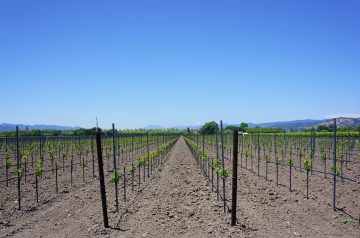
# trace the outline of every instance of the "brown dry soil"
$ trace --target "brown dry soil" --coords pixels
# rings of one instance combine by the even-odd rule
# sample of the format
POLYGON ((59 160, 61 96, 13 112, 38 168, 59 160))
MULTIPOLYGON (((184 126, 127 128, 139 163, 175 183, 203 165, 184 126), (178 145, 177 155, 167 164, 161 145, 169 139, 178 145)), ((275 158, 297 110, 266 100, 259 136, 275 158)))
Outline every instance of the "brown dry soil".
MULTIPOLYGON (((130 201, 127 205, 127 212, 114 212, 114 207, 110 207, 109 218, 111 228, 103 229, 101 206, 99 195, 99 184, 96 179, 69 192, 64 192, 45 203, 27 210, 19 211, 13 210, 12 220, 0 226, 0 237, 301 237, 360 237, 360 228, 355 224, 343 224, 339 213, 328 211, 323 211, 324 207, 311 203, 302 202, 303 198, 292 202, 293 197, 285 197, 287 193, 277 193, 274 188, 267 189, 268 184, 253 176, 251 172, 242 172, 239 179, 238 208, 238 226, 230 227, 230 213, 223 214, 222 203, 216 200, 216 194, 211 192, 203 175, 199 170, 194 159, 182 138, 180 138, 165 159, 164 163, 130 201), (278 196, 273 202, 271 198, 265 203, 261 202, 261 197, 266 197, 269 193, 271 197, 278 196)), ((111 192, 109 201, 113 201, 111 192)), ((1 220, 6 219, 0 213, 1 220)))

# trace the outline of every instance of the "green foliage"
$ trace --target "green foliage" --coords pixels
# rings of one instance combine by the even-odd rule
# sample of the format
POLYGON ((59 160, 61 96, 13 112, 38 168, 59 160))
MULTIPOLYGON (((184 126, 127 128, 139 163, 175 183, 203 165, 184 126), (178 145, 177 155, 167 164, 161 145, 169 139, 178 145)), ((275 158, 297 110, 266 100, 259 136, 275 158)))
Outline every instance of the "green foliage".
POLYGON ((21 178, 24 174, 24 169, 25 168, 21 167, 17 169, 12 173, 17 176, 19 175, 21 178))
POLYGON ((55 165, 55 170, 59 170, 61 167, 60 165, 56 160, 55 165))
POLYGON ((232 125, 228 125, 230 126, 225 127, 225 131, 228 130, 234 131, 232 130, 236 129, 239 129, 239 127, 232 125))
MULTIPOLYGON (((341 174, 341 168, 336 167, 335 171, 335 175, 338 176, 341 174)), ((332 173, 334 174, 334 167, 332 164, 330 167, 332 173)))
POLYGON ((23 157, 22 155, 22 161, 27 164, 28 162, 28 157, 24 155, 23 157))
MULTIPOLYGON (((25 137, 30 136, 41 136, 39 135, 46 136, 85 136, 94 135, 96 131, 96 127, 92 128, 88 129, 82 128, 74 130, 53 130, 49 129, 45 130, 20 130, 21 135, 25 137)), ((146 134, 147 132, 151 132, 152 134, 169 133, 179 133, 183 132, 175 128, 162 129, 158 129, 146 130, 141 128, 139 129, 134 129, 116 130, 116 134, 146 134)), ((15 136, 15 130, 13 131, 0 132, 0 136, 16 137, 15 136)), ((98 128, 98 132, 99 131, 103 134, 107 135, 111 135, 113 130, 109 130, 98 128)))
POLYGON ((202 127, 201 127, 199 132, 201 133, 199 134, 215 134, 216 132, 216 128, 218 128, 218 124, 215 122, 213 121, 205 123, 202 127))
POLYGON ((198 153, 201 159, 206 161, 208 158, 204 151, 200 150, 199 152, 198 150, 198 153))
POLYGON ((44 171, 44 169, 42 167, 38 166, 35 167, 35 172, 36 176, 41 176, 44 171))
POLYGON ((216 160, 211 164, 211 161, 210 164, 213 169, 220 177, 227 178, 229 175, 229 171, 225 169, 224 171, 222 168, 222 162, 220 159, 216 160))
POLYGON ((176 141, 176 139, 174 139, 170 141, 163 145, 159 148, 154 151, 145 154, 139 157, 137 161, 137 165, 139 166, 143 166, 146 162, 150 162, 157 158, 158 157, 163 153, 168 150, 170 146, 174 144, 176 141))
POLYGON ((226 178, 229 176, 229 171, 225 169, 223 171, 222 166, 222 161, 219 159, 212 162, 213 161, 210 161, 207 155, 203 152, 201 148, 199 147, 188 138, 185 137, 185 140, 187 144, 191 146, 194 151, 198 154, 200 158, 206 161, 209 160, 209 161, 210 165, 215 172, 221 177, 226 178))
POLYGON ((248 128, 248 124, 244 122, 243 121, 240 125, 240 126, 239 130, 243 132, 245 132, 248 128))
POLYGON ((345 160, 345 155, 343 150, 341 149, 339 149, 338 152, 337 161, 341 161, 340 162, 345 160))
POLYGON ((186 131, 189 135, 191 132, 191 131, 189 127, 188 126, 186 131))
POLYGON ((274 127, 264 128, 257 127, 255 128, 250 128, 246 129, 246 132, 251 133, 259 133, 257 132, 262 133, 268 134, 275 133, 283 133, 286 131, 283 129, 274 127))
POLYGON ((242 122, 240 125, 241 126, 237 126, 231 125, 226 127, 225 129, 228 130, 228 129, 231 130, 237 129, 241 132, 256 133, 282 133, 286 131, 280 128, 275 128, 269 127, 265 128, 257 127, 253 128, 249 128, 247 123, 242 122))
POLYGON ((357 221, 353 219, 344 219, 340 221, 342 222, 341 223, 346 225, 350 225, 356 227, 360 227, 360 225, 359 221, 357 221))
POLYGON ((222 169, 222 162, 219 158, 218 160, 215 160, 212 165, 212 167, 216 173, 220 174, 222 169))
POLYGON ((289 158, 288 160, 288 164, 291 168, 294 164, 294 160, 291 158, 289 158))
POLYGON ((311 155, 309 154, 305 156, 304 163, 304 169, 307 171, 311 171, 312 169, 312 164, 311 155))
MULTIPOLYGON (((96 131, 96 127, 92 127, 94 128, 87 129, 81 128, 73 131, 73 135, 78 136, 93 135, 94 135, 96 131)), ((101 128, 98 128, 98 131, 102 132, 100 131, 102 131, 101 128)))
MULTIPOLYGON (((92 128, 86 129, 82 128, 75 130, 20 130, 20 132, 23 137, 34 136, 77 136, 94 135, 97 128, 92 128)), ((169 133, 184 133, 188 130, 179 131, 177 128, 160 129, 146 130, 141 128, 139 129, 132 129, 116 130, 116 134, 145 134, 150 131, 152 134, 169 133)), ((239 131, 245 131, 251 133, 282 133, 286 131, 279 128, 248 128, 245 123, 243 123, 238 127, 239 131)), ((352 127, 338 127, 338 136, 345 137, 357 137, 360 130, 360 126, 356 126, 352 127)), ((317 128, 317 138, 331 136, 333 132, 331 126, 326 126, 324 127, 317 128)), ((286 136, 292 136, 296 137, 303 136, 309 137, 310 135, 307 130, 304 130, 299 132, 288 132, 286 136)), ((7 131, 5 132, 0 132, 0 136, 15 137, 15 131, 7 131)), ((108 135, 112 135, 112 130, 103 130, 100 128, 97 129, 104 134, 108 135)), ((235 126, 231 128, 225 128, 233 130, 235 126)), ((191 132, 194 130, 190 130, 191 132)))
POLYGON ((332 132, 334 130, 334 126, 332 125, 327 125, 329 126, 325 125, 319 125, 316 130, 319 132, 332 132))
POLYGON ((42 166, 43 164, 44 158, 43 153, 39 158, 35 163, 37 164, 35 165, 42 166))
POLYGON ((271 159, 269 155, 266 155, 265 157, 265 161, 268 162, 270 162, 271 159))
POLYGON ((138 161, 138 166, 143 166, 145 163, 145 159, 143 158, 139 158, 138 161))
POLYGON ((115 171, 112 173, 112 174, 110 179, 111 183, 118 183, 121 177, 121 174, 119 172, 115 171))
POLYGON ((53 146, 51 146, 50 149, 49 154, 50 152, 50 158, 53 162, 55 159, 55 154, 53 146))
POLYGON ((136 168, 133 164, 132 164, 129 168, 129 172, 133 174, 134 172, 135 174, 136 168))
POLYGON ((84 168, 88 167, 88 160, 85 160, 85 158, 82 162, 82 167, 84 168))
POLYGON ((10 168, 12 164, 11 159, 10 161, 10 156, 7 150, 5 153, 5 159, 4 157, 5 161, 5 166, 6 168, 10 168))
POLYGON ((321 159, 324 161, 326 161, 326 153, 327 152, 323 151, 321 153, 321 159))
POLYGON ((355 127, 355 131, 360 132, 360 126, 356 126, 358 127, 355 127))
POLYGON ((241 126, 230 125, 225 128, 225 130, 229 130, 233 131, 234 129, 238 129, 238 131, 242 132, 246 132, 248 129, 248 124, 244 122, 243 122, 239 125, 241 126))
POLYGON ((226 170, 221 170, 220 175, 221 173, 221 177, 226 178, 229 176, 229 171, 225 169, 226 170))
POLYGON ((282 157, 280 156, 278 156, 275 161, 276 166, 277 165, 280 165, 282 161, 282 157))

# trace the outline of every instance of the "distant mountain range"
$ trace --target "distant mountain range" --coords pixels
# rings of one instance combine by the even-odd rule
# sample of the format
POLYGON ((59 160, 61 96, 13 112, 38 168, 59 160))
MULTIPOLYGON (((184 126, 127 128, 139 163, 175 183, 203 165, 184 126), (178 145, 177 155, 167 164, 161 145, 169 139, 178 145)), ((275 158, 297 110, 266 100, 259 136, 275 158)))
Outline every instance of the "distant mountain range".
MULTIPOLYGON (((304 120, 282 121, 275 122, 259 123, 248 123, 249 127, 253 128, 257 126, 264 128, 273 127, 281 128, 285 130, 300 130, 313 127, 316 127, 320 125, 330 125, 333 123, 333 119, 324 119, 320 120, 306 119, 304 120)), ((44 130, 50 129, 55 130, 74 130, 82 128, 80 127, 74 127, 54 125, 30 125, 18 124, 20 130, 31 130, 35 129, 44 130)), ((337 120, 337 127, 354 126, 360 126, 360 118, 340 117, 337 120)), ((15 130, 17 124, 2 123, 4 124, 0 124, 0 131, 11 131, 15 130)), ((176 126, 172 127, 180 130, 184 130, 188 128, 193 129, 199 129, 203 125, 190 125, 188 126, 176 126)), ((160 125, 149 125, 143 129, 163 129, 167 128, 160 125)), ((240 124, 223 123, 224 128, 229 125, 240 126, 240 124)))
MULTIPOLYGON (((281 128, 285 130, 300 130, 308 128, 316 127, 320 125, 332 125, 333 123, 333 119, 314 120, 312 119, 305 119, 305 120, 283 121, 278 122, 262 123, 257 124, 249 123, 249 127, 254 127, 258 126, 266 128, 267 127, 274 127, 281 128)), ((337 127, 355 126, 359 126, 360 124, 360 118, 354 118, 341 117, 337 118, 337 127)))
MULTIPOLYGON (((341 117, 337 118, 337 126, 341 127, 350 126, 359 126, 360 124, 360 118, 354 118, 344 117, 341 117)), ((326 120, 323 122, 319 124, 321 125, 331 125, 333 124, 333 120, 326 120)))
MULTIPOLYGON (((288 131, 291 130, 300 130, 308 128, 316 127, 320 125, 329 125, 333 124, 333 119, 324 119, 320 120, 308 119, 303 119, 305 120, 282 121, 262 123, 248 123, 249 127, 253 128, 258 126, 263 128, 274 127, 280 128, 288 131)), ((339 117, 338 119, 337 117, 337 126, 339 127, 352 126, 360 126, 360 118, 339 117)), ((189 125, 190 129, 197 129, 201 128, 202 125, 189 125)), ((176 128, 180 130, 187 129, 188 126, 176 126, 173 128, 176 128)), ((223 123, 224 128, 229 125, 240 126, 240 124, 223 123)))
MULTIPOLYGON (((249 127, 254 127, 258 126, 263 127, 276 127, 281 128, 285 130, 300 130, 308 128, 316 127, 320 125, 332 125, 333 123, 333 119, 314 120, 312 119, 307 119, 303 120, 286 121, 278 122, 265 123, 253 124, 249 124, 249 127)), ((360 118, 354 118, 341 117, 337 118, 337 127, 355 126, 359 126, 360 124, 360 118)))
POLYGON ((15 124, 4 123, 0 124, 0 131, 11 131, 16 130, 16 126, 18 125, 19 126, 19 130, 27 130, 25 129, 32 130, 36 129, 41 130, 49 130, 47 129, 54 130, 73 130, 80 129, 80 127, 58 126, 60 125, 33 125, 15 124))

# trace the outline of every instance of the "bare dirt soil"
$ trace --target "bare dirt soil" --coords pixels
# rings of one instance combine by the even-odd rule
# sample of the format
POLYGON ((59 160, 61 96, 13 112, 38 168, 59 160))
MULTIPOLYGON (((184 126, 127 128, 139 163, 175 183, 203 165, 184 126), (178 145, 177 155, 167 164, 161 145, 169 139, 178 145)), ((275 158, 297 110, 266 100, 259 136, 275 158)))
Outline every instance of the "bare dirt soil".
MULTIPOLYGON (((282 237, 300 236, 311 237, 360 237, 360 203, 358 197, 360 196, 359 185, 345 182, 342 184, 338 178, 337 193, 337 202, 336 206, 338 210, 335 213, 332 208, 332 181, 330 177, 324 180, 323 175, 316 173, 310 176, 309 195, 309 199, 306 198, 306 172, 301 172, 297 169, 292 169, 292 192, 289 191, 289 175, 288 166, 279 166, 279 185, 276 185, 276 164, 268 164, 268 180, 265 179, 265 161, 260 161, 260 176, 257 175, 257 159, 253 159, 253 169, 251 169, 251 159, 248 159, 247 168, 245 168, 244 157, 241 166, 239 157, 238 180, 238 207, 237 211, 239 222, 255 229, 255 237, 259 236, 282 237)), ((216 157, 216 151, 209 147, 205 152, 211 157, 216 157)), ((231 178, 228 178, 226 189, 227 194, 231 194, 231 178)), ((231 158, 225 161, 226 166, 231 172, 231 165, 232 163, 231 158)), ((231 204, 231 197, 228 196, 228 204, 231 204)))
MULTIPOLYGON (((163 164, 156 168, 152 176, 130 193, 126 203, 120 199, 120 213, 115 213, 113 184, 107 184, 110 228, 103 228, 101 204, 99 193, 99 183, 97 179, 91 180, 85 184, 77 183, 75 187, 61 190, 60 194, 49 198, 43 203, 18 211, 15 206, 8 207, 9 201, 4 201, 0 209, 0 237, 360 237, 360 228, 352 222, 344 222, 344 215, 339 212, 332 212, 327 204, 311 199, 306 199, 301 192, 288 193, 288 188, 284 186, 276 186, 274 182, 266 181, 261 177, 254 176, 253 172, 243 169, 239 169, 238 208, 237 206, 238 226, 230 227, 230 214, 223 212, 222 202, 217 200, 202 173, 198 168, 184 140, 180 138, 165 158, 163 164)), ((121 188, 120 196, 123 196, 121 188)))

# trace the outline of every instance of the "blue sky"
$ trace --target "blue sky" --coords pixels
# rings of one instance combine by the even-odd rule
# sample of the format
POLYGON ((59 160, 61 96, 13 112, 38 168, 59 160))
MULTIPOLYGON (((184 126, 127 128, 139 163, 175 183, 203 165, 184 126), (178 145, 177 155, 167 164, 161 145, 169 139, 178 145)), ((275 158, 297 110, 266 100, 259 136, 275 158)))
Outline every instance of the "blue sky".
POLYGON ((77 125, 85 127, 95 126, 95 117, 99 116, 100 126, 109 128, 114 121, 118 128, 136 128, 154 124, 168 126, 200 124, 212 120, 231 123, 248 122, 262 122, 311 118, 317 119, 340 115, 360 116, 360 1, 355 0, 337 1, 305 1, 280 0, 214 1, 179 0, 170 1, 30 1, 0 0, 0 65, 1 105, 0 122, 39 124, 77 125))

